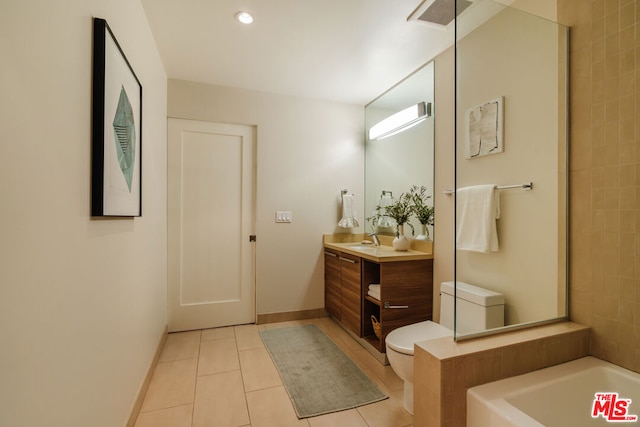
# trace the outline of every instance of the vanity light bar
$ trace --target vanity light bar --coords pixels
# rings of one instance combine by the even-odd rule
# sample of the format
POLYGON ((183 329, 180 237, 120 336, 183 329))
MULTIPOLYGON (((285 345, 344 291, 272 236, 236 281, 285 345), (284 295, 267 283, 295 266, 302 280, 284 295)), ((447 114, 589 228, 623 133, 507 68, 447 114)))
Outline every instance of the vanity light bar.
POLYGON ((408 129, 416 125, 431 115, 431 103, 421 102, 398 112, 384 119, 373 126, 369 130, 369 140, 380 140, 388 137, 408 129))

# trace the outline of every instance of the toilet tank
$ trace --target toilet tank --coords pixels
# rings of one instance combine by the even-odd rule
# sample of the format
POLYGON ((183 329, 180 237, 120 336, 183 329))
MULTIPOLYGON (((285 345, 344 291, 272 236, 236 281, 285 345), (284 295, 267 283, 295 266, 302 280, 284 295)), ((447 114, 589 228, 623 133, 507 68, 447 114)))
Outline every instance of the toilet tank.
POLYGON ((456 335, 460 335, 480 332, 485 330, 504 326, 504 298, 502 294, 463 282, 457 281, 457 292, 454 294, 454 281, 442 282, 440 290, 441 301, 440 324, 452 330, 454 329, 454 295, 457 297, 457 310, 456 335))

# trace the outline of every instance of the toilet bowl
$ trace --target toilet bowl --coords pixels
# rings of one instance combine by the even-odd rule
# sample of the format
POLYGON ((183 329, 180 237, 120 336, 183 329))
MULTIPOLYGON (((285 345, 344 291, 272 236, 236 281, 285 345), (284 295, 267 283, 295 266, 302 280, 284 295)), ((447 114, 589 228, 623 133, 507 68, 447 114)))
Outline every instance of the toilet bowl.
POLYGON ((477 332, 498 327, 504 326, 504 299, 501 294, 462 282, 458 281, 455 287, 453 282, 442 282, 441 287, 441 295, 440 316, 442 324, 429 321, 425 321, 401 327, 390 332, 385 338, 387 357, 394 372, 404 381, 403 405, 409 413, 413 414, 414 351, 415 343, 443 337, 453 337, 454 313, 456 302, 458 306, 458 318, 456 323, 459 333, 463 334, 477 332))
POLYGON ((404 382, 403 404, 405 408, 409 413, 413 414, 413 397, 414 343, 442 337, 453 336, 453 331, 437 323, 430 321, 424 321, 395 329, 387 335, 386 341, 386 352, 389 363, 394 371, 404 382))

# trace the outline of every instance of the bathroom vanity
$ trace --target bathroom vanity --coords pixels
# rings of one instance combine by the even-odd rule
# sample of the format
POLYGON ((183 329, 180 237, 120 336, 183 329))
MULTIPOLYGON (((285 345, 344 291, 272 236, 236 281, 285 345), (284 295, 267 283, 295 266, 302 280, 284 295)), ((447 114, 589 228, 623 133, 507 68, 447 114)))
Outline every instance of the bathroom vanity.
POLYGON ((397 252, 390 246, 384 244, 377 246, 361 244, 362 236, 350 235, 338 237, 334 235, 324 235, 325 288, 325 308, 334 319, 338 321, 350 332, 362 340, 379 353, 386 353, 384 339, 389 332, 401 326, 431 319, 433 308, 433 255, 430 249, 431 242, 425 242, 421 250, 411 249, 405 252, 397 252), (369 284, 380 284, 380 300, 368 295, 369 284), (373 325, 372 316, 380 323, 380 337, 376 336, 373 325))

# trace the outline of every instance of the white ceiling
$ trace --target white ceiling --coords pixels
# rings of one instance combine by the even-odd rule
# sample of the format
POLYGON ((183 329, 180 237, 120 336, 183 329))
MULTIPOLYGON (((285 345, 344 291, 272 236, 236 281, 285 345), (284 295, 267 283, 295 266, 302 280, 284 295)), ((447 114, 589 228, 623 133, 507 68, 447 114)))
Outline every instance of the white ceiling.
POLYGON ((407 17, 419 6, 420 0, 142 0, 148 19, 169 78, 180 79, 226 86, 365 105, 452 44, 454 35, 452 23, 445 29, 434 28, 419 21, 407 21, 407 17), (234 16, 238 10, 248 10, 255 15, 255 22, 248 26, 235 21, 234 16))

